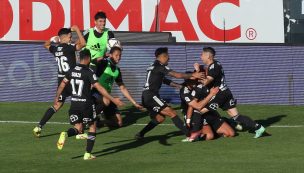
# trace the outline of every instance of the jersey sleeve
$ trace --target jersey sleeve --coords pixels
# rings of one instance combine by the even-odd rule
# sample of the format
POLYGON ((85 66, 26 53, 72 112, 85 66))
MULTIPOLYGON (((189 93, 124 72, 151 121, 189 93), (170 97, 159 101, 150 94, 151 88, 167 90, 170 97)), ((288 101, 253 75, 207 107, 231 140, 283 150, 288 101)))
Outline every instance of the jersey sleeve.
POLYGON ((63 80, 66 82, 70 81, 71 79, 71 70, 67 72, 63 80))
POLYGON ((49 47, 49 52, 53 54, 55 53, 57 49, 56 46, 52 45, 49 47))
POLYGON ((122 74, 120 68, 118 68, 119 74, 117 78, 116 77, 115 81, 118 86, 124 85, 122 77, 122 74))
POLYGON ((212 64, 208 67, 208 76, 210 76, 214 78, 218 77, 219 76, 221 72, 219 67, 214 63, 212 64))
POLYGON ((163 81, 164 84, 169 85, 171 85, 169 84, 173 81, 165 77, 163 81))
POLYGON ((166 75, 170 72, 173 71, 167 66, 158 66, 158 69, 159 73, 166 75))
POLYGON ((195 91, 192 91, 190 90, 186 87, 182 87, 180 91, 180 95, 181 99, 187 103, 187 104, 191 102, 194 98, 193 94, 194 95, 195 95, 195 91))
POLYGON ((115 38, 113 31, 108 31, 108 39, 115 38))
POLYGON ((97 81, 98 83, 98 80, 94 72, 90 69, 88 74, 89 80, 92 85, 96 83, 97 81))
POLYGON ((204 99, 209 93, 209 89, 201 84, 199 85, 194 89, 195 93, 194 97, 200 100, 204 99))
POLYGON ((89 29, 88 29, 83 32, 83 33, 85 41, 87 42, 89 34, 89 29))

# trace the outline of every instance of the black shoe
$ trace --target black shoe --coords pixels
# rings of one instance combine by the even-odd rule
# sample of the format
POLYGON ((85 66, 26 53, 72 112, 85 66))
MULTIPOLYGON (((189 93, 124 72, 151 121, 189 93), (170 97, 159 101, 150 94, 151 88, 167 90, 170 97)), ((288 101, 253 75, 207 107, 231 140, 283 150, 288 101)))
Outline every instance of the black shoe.
POLYGON ((140 133, 137 133, 134 138, 137 140, 141 140, 144 139, 144 136, 140 135, 140 133))

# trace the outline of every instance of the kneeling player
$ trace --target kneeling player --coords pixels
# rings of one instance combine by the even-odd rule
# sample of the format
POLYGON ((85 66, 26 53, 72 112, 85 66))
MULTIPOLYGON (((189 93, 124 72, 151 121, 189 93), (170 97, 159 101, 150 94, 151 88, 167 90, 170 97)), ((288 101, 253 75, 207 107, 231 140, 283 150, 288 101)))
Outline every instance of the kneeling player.
POLYGON ((90 62, 90 51, 86 49, 80 52, 80 64, 73 69, 68 72, 58 88, 55 100, 57 102, 61 93, 64 89, 67 84, 70 84, 72 87, 71 106, 69 112, 70 122, 75 128, 70 128, 65 132, 61 132, 60 137, 57 143, 57 146, 60 151, 63 147, 67 136, 68 137, 75 136, 83 131, 83 124, 88 124, 89 128, 86 151, 84 155, 84 160, 90 160, 96 158, 91 153, 95 142, 96 132, 96 124, 95 120, 96 116, 95 110, 91 94, 91 85, 95 88, 105 97, 109 99, 113 102, 119 106, 123 105, 119 98, 114 98, 110 95, 108 93, 97 81, 97 78, 93 72, 88 66, 90 62))
POLYGON ((213 88, 209 91, 206 87, 202 88, 202 84, 199 89, 195 89, 197 82, 190 79, 185 81, 182 88, 180 92, 182 112, 185 114, 187 126, 190 128, 192 132, 190 137, 182 141, 186 142, 190 142, 194 141, 197 137, 203 136, 206 140, 210 140, 214 138, 213 131, 226 137, 234 136, 234 131, 225 121, 221 119, 219 114, 216 112, 210 112, 203 114, 199 111, 215 96, 218 91, 218 88, 213 88), (198 98, 200 98, 198 102, 198 98))

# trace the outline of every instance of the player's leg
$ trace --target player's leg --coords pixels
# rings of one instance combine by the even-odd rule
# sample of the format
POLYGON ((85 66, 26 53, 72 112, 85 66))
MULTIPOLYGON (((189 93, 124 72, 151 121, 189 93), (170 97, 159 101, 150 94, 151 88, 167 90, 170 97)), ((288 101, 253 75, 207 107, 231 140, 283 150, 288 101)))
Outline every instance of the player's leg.
POLYGON ((59 139, 57 143, 57 147, 60 151, 63 148, 66 138, 69 137, 75 136, 82 132, 83 131, 82 118, 81 111, 75 110, 71 110, 70 108, 69 113, 70 124, 74 126, 73 127, 68 129, 67 131, 61 132, 59 139))
POLYGON ((201 132, 201 138, 205 140, 210 140, 214 139, 214 134, 212 129, 210 125, 208 124, 204 124, 206 125, 203 125, 201 132))
POLYGON ((190 136, 182 140, 182 142, 192 142, 196 140, 200 137, 201 133, 202 125, 203 127, 202 115, 201 113, 195 110, 195 112, 194 110, 191 118, 190 127, 188 127, 190 132, 190 136))
POLYGON ((52 106, 48 109, 46 111, 42 118, 38 124, 33 130, 33 132, 34 136, 39 137, 40 137, 41 133, 43 127, 57 111, 63 106, 65 99, 65 98, 62 94, 59 98, 59 101, 58 101, 52 106))
POLYGON ((93 104, 91 109, 90 107, 85 113, 84 117, 85 123, 89 124, 89 128, 87 142, 86 151, 83 158, 85 159, 83 160, 89 160, 97 158, 91 154, 93 148, 95 143, 96 133, 96 114, 94 105, 93 104))
POLYGON ((139 140, 144 138, 144 135, 148 132, 155 128, 158 124, 162 123, 165 119, 165 117, 164 116, 160 114, 156 114, 155 112, 150 112, 150 115, 151 119, 149 123, 138 133, 135 135, 135 139, 139 140))
POLYGON ((178 128, 187 136, 190 136, 189 131, 186 127, 181 119, 177 115, 176 111, 170 107, 166 105, 166 107, 161 110, 160 113, 163 115, 170 117, 174 125, 178 128))
POLYGON ((213 130, 213 131, 222 136, 227 137, 232 137, 236 134, 235 133, 232 127, 226 122, 225 121, 220 115, 217 111, 212 111, 210 112, 209 112, 205 115, 206 119, 206 120, 213 130))
POLYGON ((245 126, 251 130, 254 130, 256 134, 255 134, 254 138, 258 138, 262 136, 262 135, 265 131, 265 128, 261 125, 257 123, 249 117, 244 115, 239 114, 239 113, 236 107, 235 107, 227 110, 228 115, 235 121, 240 123, 245 126))

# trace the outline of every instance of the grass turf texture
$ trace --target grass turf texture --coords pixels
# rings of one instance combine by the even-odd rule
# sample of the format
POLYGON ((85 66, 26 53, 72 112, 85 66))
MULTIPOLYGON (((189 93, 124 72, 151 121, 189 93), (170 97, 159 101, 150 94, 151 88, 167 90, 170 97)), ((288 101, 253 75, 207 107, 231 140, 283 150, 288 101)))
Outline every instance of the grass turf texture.
MULTIPOLYGON (((42 137, 38 139, 33 137, 32 130, 36 124, 4 123, 0 123, 0 133, 2 137, 0 141, 1 152, 0 157, 0 172, 84 172, 95 171, 116 173, 174 172, 196 172, 255 173, 304 172, 304 139, 303 134, 304 126, 303 108, 296 106, 273 106, 251 105, 239 105, 239 111, 268 126, 267 130, 273 136, 253 139, 254 134, 241 131, 237 137, 230 139, 221 138, 211 141, 203 141, 192 143, 185 143, 179 142, 184 138, 173 125, 159 126, 147 134, 143 141, 136 141, 132 138, 143 126, 131 124, 146 124, 149 120, 148 114, 139 112, 128 106, 122 110, 126 127, 114 130, 103 128, 98 131, 95 145, 93 152, 98 159, 84 162, 82 158, 85 150, 86 140, 77 140, 73 137, 68 139, 62 151, 57 150, 56 145, 60 132, 66 130, 71 125, 61 124, 47 124, 43 130, 42 137), (279 125, 303 125, 299 127, 282 128, 278 127, 268 127, 279 125)), ((2 103, 0 105, 0 121, 39 121, 50 103, 2 103)), ((67 112, 69 105, 67 104, 50 120, 57 122, 68 122, 67 112)), ((164 124, 172 124, 168 118, 164 124)))

